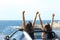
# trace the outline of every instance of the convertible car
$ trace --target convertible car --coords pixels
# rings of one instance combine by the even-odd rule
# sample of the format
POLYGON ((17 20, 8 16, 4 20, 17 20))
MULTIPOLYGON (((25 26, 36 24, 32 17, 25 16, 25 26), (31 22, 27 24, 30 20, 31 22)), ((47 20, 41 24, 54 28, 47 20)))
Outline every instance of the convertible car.
MULTIPOLYGON (((5 34, 7 34, 7 35, 2 35, 2 36, 0 36, 0 40, 42 40, 42 32, 47 32, 47 31, 43 31, 41 29, 34 29, 34 39, 31 38, 27 32, 23 31, 22 29, 16 30, 15 29, 9 29, 4 32, 5 34), (10 31, 10 32, 7 32, 7 31, 10 31), (6 33, 5 32, 6 32, 6 33)), ((45 40, 60 40, 60 38, 56 34, 54 31, 51 32, 53 36, 53 38, 51 38, 51 39, 47 38, 47 35, 46 37, 45 40)))

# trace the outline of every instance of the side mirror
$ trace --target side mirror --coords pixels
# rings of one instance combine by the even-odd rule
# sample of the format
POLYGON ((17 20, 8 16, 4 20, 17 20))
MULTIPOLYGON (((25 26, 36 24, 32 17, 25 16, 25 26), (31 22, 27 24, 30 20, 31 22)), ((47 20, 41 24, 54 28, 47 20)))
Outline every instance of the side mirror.
POLYGON ((9 40, 9 36, 5 36, 4 40, 5 38, 5 40, 9 40))

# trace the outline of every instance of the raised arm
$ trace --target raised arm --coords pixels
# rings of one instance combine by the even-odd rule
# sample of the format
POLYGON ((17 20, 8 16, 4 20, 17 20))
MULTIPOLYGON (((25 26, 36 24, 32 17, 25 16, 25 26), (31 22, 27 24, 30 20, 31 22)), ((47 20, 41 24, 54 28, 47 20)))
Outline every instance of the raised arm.
POLYGON ((22 20, 23 24, 23 28, 25 31, 25 16, 24 15, 25 11, 22 12, 22 16, 23 22, 22 20))
POLYGON ((52 14, 52 19, 50 28, 51 27, 52 28, 54 20, 54 18, 55 14, 52 14))
POLYGON ((34 28, 35 24, 38 12, 37 12, 32 25, 33 25, 34 28))
POLYGON ((42 29, 43 28, 43 24, 39 13, 39 18, 42 29))

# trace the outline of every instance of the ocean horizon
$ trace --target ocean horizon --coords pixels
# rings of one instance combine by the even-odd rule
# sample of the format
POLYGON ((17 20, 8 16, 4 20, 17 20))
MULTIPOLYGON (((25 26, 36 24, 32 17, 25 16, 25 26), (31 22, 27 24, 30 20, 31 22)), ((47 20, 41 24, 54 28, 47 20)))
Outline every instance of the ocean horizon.
MULTIPOLYGON (((14 30, 11 28, 15 27, 19 27, 22 26, 22 20, 0 20, 0 33, 7 34, 9 34, 15 30, 14 28, 14 30)), ((43 24, 47 23, 46 22, 50 23, 52 21, 50 20, 42 20, 43 24)), ((38 19, 36 22, 36 25, 40 24, 40 21, 38 19)), ((54 22, 56 22, 60 21, 60 20, 54 20, 54 22)), ((29 21, 34 22, 31 20, 26 20, 26 22, 29 21)))

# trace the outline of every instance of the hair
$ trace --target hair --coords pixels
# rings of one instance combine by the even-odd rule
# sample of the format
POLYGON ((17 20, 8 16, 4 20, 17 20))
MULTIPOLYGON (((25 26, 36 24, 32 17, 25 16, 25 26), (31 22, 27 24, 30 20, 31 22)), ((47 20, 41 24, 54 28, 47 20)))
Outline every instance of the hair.
POLYGON ((33 40, 34 38, 34 30, 31 22, 29 21, 26 25, 26 31, 30 36, 33 40))
POLYGON ((48 22, 46 26, 45 24, 45 27, 46 31, 50 31, 51 32, 46 32, 47 34, 47 38, 52 39, 53 37, 53 33, 52 35, 50 24, 48 22))
POLYGON ((46 26, 45 24, 45 27, 46 31, 50 31, 50 24, 48 22, 46 26))
POLYGON ((29 20, 28 23, 26 25, 26 31, 32 31, 33 29, 32 24, 29 20))

